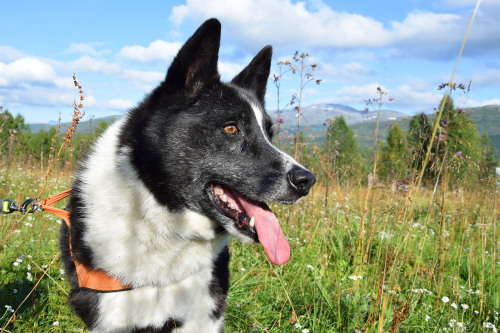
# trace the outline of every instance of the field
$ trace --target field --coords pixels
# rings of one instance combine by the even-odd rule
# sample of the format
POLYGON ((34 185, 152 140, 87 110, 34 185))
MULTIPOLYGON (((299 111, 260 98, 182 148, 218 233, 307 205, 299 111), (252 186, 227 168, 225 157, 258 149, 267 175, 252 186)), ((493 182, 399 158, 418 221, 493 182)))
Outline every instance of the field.
MULTIPOLYGON (((236 241, 231 242, 231 284, 226 312, 225 332, 494 332, 499 328, 500 294, 500 242, 498 220, 498 189, 493 186, 470 191, 441 188, 402 192, 383 186, 338 188, 326 185, 330 180, 321 178, 310 195, 299 204, 293 206, 271 205, 290 241, 292 255, 288 264, 278 268, 269 262, 261 246, 244 245, 236 241)), ((12 214, 0 216, 0 233, 3 246, 0 253, 0 331, 11 332, 86 332, 83 324, 67 305, 66 298, 69 288, 59 260, 58 245, 59 220, 47 212, 22 215, 12 214)), ((37 168, 19 162, 11 167, 8 183, 4 166, 1 173, 0 198, 9 198, 17 202, 36 196, 42 190, 38 187, 46 175, 37 168)), ((71 187, 71 170, 55 183, 55 177, 50 177, 41 199, 71 187)))

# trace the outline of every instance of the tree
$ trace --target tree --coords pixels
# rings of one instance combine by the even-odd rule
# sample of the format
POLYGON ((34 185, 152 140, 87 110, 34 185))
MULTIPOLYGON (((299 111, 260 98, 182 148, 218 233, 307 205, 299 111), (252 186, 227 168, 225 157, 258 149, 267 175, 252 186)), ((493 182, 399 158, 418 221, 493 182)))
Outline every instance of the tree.
POLYGON ((339 116, 334 119, 328 119, 329 125, 327 130, 326 153, 327 159, 335 176, 338 183, 344 185, 350 180, 362 180, 363 170, 361 156, 358 148, 358 144, 353 130, 348 126, 343 116, 339 116))
MULTIPOLYGON (((426 154, 431 143, 432 129, 432 124, 428 117, 424 112, 416 115, 411 119, 407 136, 408 145, 410 154, 409 159, 410 166, 413 172, 417 173, 421 171, 426 154)), ((435 147, 431 152, 430 160, 423 175, 423 181, 432 181, 435 175, 432 168, 430 166, 434 165, 435 151, 435 147)))
POLYGON ((486 132, 481 136, 480 140, 481 154, 481 158, 479 162, 479 181, 483 183, 487 183, 490 179, 496 175, 495 170, 498 161, 495 157, 495 147, 491 145, 491 141, 486 132))
POLYGON ((481 156, 480 142, 475 123, 470 120, 470 116, 462 109, 454 109, 453 101, 450 97, 446 104, 443 117, 440 124, 445 134, 447 155, 446 158, 448 162, 450 181, 455 182, 459 181, 462 182, 468 180, 472 185, 477 179, 477 164, 480 160, 481 156))
POLYGON ((406 136, 398 123, 394 123, 389 131, 385 146, 380 157, 380 164, 379 173, 381 177, 386 179, 388 178, 395 179, 398 177, 406 177, 407 167, 406 140, 406 136))

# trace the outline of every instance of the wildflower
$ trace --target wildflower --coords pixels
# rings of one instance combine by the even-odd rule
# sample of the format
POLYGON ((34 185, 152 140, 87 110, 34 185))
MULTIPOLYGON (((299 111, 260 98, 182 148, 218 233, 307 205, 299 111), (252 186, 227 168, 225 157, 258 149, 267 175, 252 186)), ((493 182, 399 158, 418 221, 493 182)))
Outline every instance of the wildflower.
POLYGON ((33 280, 32 276, 30 272, 27 272, 26 279, 29 281, 33 281, 33 280))
POLYGON ((454 308, 457 309, 458 307, 456 303, 454 302, 450 305, 454 308))
POLYGON ((389 97, 388 101, 390 102, 394 100, 394 98, 393 97, 389 97))
POLYGON ((363 279, 363 277, 361 276, 348 276, 348 278, 352 280, 363 279))
POLYGON ((466 304, 461 304, 461 307, 465 310, 469 309, 469 306, 466 304))
POLYGON ((13 264, 14 266, 18 266, 19 264, 18 260, 17 262, 16 260, 13 264))
POLYGON ((247 270, 245 268, 241 268, 241 271, 245 272, 247 270))
POLYGON ((367 108, 365 108, 364 111, 365 114, 368 114, 369 113, 369 109, 367 108))
POLYGON ((306 329, 302 330, 302 333, 310 333, 310 330, 309 329, 306 329))
POLYGON ((431 317, 428 315, 426 315, 425 319, 427 322, 430 321, 431 317))
POLYGON ((455 155, 458 157, 462 157, 463 155, 461 151, 458 151, 455 155))
POLYGON ((60 323, 58 321, 54 321, 53 324, 53 326, 59 326, 60 323))
POLYGON ((298 322, 295 324, 295 328, 302 328, 301 324, 298 322))
POLYGON ((277 123, 282 124, 284 123, 284 120, 282 118, 278 118, 277 121, 277 123))
POLYGON ((307 265, 307 269, 308 268, 312 270, 314 270, 314 267, 310 265, 307 265))
POLYGON ((489 329, 494 331, 492 332, 498 332, 494 324, 493 324, 489 322, 483 322, 483 328, 489 329))
POLYGON ((441 300, 445 303, 449 302, 450 300, 448 297, 444 296, 441 300))
POLYGON ((5 305, 6 311, 13 313, 14 311, 14 309, 9 305, 5 305))

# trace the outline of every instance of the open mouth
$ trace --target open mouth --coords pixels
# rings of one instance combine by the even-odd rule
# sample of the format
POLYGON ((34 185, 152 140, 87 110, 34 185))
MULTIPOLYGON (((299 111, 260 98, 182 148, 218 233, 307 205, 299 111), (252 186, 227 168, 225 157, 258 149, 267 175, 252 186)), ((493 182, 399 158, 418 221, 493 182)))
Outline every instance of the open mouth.
POLYGON ((288 260, 290 255, 290 247, 276 217, 266 204, 262 202, 254 202, 242 196, 232 189, 218 184, 211 184, 208 191, 215 206, 226 216, 232 219, 238 231, 254 239, 257 239, 263 246, 271 262, 277 265, 285 264, 288 260))

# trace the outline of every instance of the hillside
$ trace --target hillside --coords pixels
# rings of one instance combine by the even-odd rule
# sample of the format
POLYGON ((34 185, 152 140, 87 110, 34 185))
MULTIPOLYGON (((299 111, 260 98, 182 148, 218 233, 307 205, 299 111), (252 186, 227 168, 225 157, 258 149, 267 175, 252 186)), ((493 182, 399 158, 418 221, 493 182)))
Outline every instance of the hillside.
MULTIPOLYGON (((489 106, 471 108, 467 108, 466 111, 471 116, 471 120, 476 124, 478 133, 482 135, 485 131, 488 135, 492 144, 496 149, 496 154, 497 158, 500 158, 500 105, 491 105, 489 106)), ((360 147, 366 149, 373 146, 374 136, 374 131, 377 123, 373 121, 358 123, 351 126, 358 138, 360 147)), ((381 121, 379 128, 379 137, 385 139, 387 136, 389 128, 385 122, 381 121)), ((402 128, 407 132, 411 118, 411 117, 397 119, 397 121, 402 128)), ((430 115, 431 119, 434 115, 430 115)))
MULTIPOLYGON (((373 147, 374 136, 374 132, 376 125, 376 112, 370 112, 367 114, 363 111, 359 111, 349 106, 338 104, 317 104, 302 108, 305 121, 302 122, 304 128, 309 125, 308 137, 315 137, 318 143, 324 141, 326 132, 326 122, 328 118, 332 118, 342 115, 357 135, 360 148, 365 150, 373 147)), ((492 143, 496 148, 496 156, 500 159, 500 105, 491 105, 487 106, 465 109, 471 115, 471 120, 476 123, 479 134, 486 132, 490 138, 492 143)), ((382 110, 380 114, 379 138, 386 139, 390 127, 387 125, 396 121, 404 130, 408 130, 408 128, 411 117, 403 113, 389 110, 382 110)), ((114 115, 113 117, 97 118, 90 120, 82 121, 78 127, 78 133, 89 133, 92 128, 92 132, 101 121, 109 122, 119 117, 114 115)), ((288 109, 279 116, 284 120, 284 128, 295 129, 296 123, 296 112, 292 109, 288 109)), ((30 124, 31 131, 35 133, 43 129, 47 130, 56 125, 50 124, 30 124)), ((269 111, 270 115, 275 119, 278 117, 276 111, 269 111)), ((63 123, 61 128, 67 128, 71 123, 63 123)))

